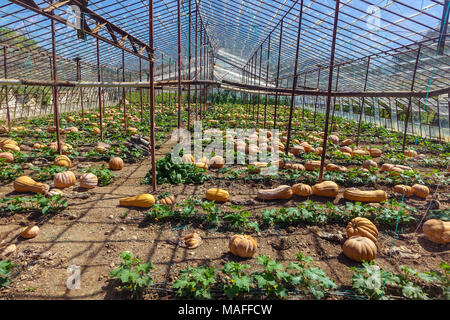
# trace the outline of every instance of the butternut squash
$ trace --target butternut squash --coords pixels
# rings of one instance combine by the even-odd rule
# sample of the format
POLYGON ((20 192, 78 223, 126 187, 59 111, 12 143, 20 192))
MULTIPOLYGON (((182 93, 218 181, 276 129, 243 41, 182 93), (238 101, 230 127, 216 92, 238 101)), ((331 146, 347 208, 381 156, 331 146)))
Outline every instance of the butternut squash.
POLYGON ((225 202, 229 200, 229 194, 226 190, 218 188, 211 188, 206 191, 206 199, 210 201, 225 202))
POLYGON ((13 184, 13 187, 15 191, 20 192, 31 192, 40 193, 44 194, 48 192, 50 188, 50 186, 46 184, 37 182, 32 179, 31 177, 27 176, 21 176, 17 178, 16 178, 13 184))
POLYGON ((331 181, 324 181, 322 182, 317 184, 312 187, 312 191, 314 195, 333 198, 336 197, 339 191, 339 187, 338 186, 335 182, 331 181))
POLYGON ((258 198, 264 200, 276 200, 289 199, 292 197, 293 191, 292 191, 290 186, 286 185, 280 185, 279 187, 272 189, 265 189, 258 190, 257 195, 258 198))
POLYGON ((149 194, 142 194, 134 196, 123 198, 120 199, 119 202, 121 206, 136 207, 148 208, 152 207, 155 203, 155 199, 153 195, 149 194))
POLYGON ((450 221, 445 221, 437 219, 430 219, 424 223, 423 227, 423 231, 426 237, 431 241, 437 243, 445 244, 450 242, 450 221))
POLYGON ((294 194, 303 197, 307 197, 311 195, 312 194, 312 190, 311 186, 302 183, 298 183, 298 184, 293 185, 291 189, 293 193, 294 194))
POLYGON ((356 188, 349 188, 344 191, 344 198, 347 200, 361 202, 381 202, 386 200, 387 199, 387 195, 385 191, 381 190, 366 191, 360 190, 356 188))

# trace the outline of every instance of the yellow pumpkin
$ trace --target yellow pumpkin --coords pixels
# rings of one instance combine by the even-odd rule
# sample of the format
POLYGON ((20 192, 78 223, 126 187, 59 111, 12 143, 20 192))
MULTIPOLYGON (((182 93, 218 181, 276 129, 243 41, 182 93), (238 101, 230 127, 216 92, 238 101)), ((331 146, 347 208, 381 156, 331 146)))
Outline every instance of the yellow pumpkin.
POLYGON ((387 195, 385 191, 381 190, 374 190, 366 191, 360 190, 356 188, 349 188, 344 191, 344 198, 347 200, 361 202, 381 202, 386 200, 387 199, 387 195))
POLYGON ((225 164, 225 161, 223 157, 219 156, 215 156, 210 159, 210 163, 209 164, 210 168, 214 169, 218 169, 222 168, 225 164))
POLYGON ((16 178, 13 184, 13 187, 15 191, 20 192, 31 192, 40 193, 44 194, 48 192, 50 188, 48 184, 41 183, 34 181, 31 177, 27 176, 21 176, 17 178, 16 178))
POLYGON ((59 166, 66 167, 68 170, 71 166, 71 161, 67 156, 63 155, 60 155, 55 158, 54 163, 57 166, 59 166))
POLYGON ((290 186, 286 185, 282 185, 278 187, 273 189, 258 190, 257 195, 258 198, 264 200, 278 200, 289 199, 292 197, 293 191, 292 191, 290 186))
POLYGON ((5 151, 20 151, 20 147, 16 145, 12 144, 4 144, 2 148, 5 151))
POLYGON ((158 203, 165 205, 172 205, 175 201, 175 197, 172 195, 165 197, 158 201, 158 203))
POLYGON ((412 191, 414 195, 421 198, 426 199, 430 192, 428 187, 424 185, 416 184, 415 183, 412 187, 412 191))
POLYGON ((210 201, 212 201, 225 202, 229 200, 229 194, 226 190, 218 188, 211 188, 206 191, 206 199, 210 201))
POLYGON ((303 197, 307 197, 311 195, 312 194, 312 190, 311 186, 302 183, 298 183, 298 184, 293 185, 291 189, 292 189, 293 194, 303 197))
POLYGON ((366 237, 370 239, 374 242, 378 241, 377 240, 378 235, 378 231, 376 227, 369 219, 361 217, 359 217, 352 219, 348 224, 346 228, 346 233, 348 238, 358 235, 361 236, 366 237))
POLYGON ((238 256, 243 258, 247 258, 251 257, 255 254, 257 247, 257 243, 255 239, 249 235, 235 235, 230 238, 229 244, 229 248, 233 255, 238 256))
POLYGON ((93 127, 91 133, 93 135, 97 135, 101 133, 100 129, 97 127, 93 127))
POLYGON ((196 165, 195 166, 198 168, 199 168, 203 169, 208 170, 208 164, 204 162, 198 162, 194 164, 196 165))
POLYGON ((415 157, 417 156, 417 152, 414 150, 405 150, 404 153, 405 156, 410 157, 415 157))
POLYGON ((123 206, 140 207, 145 208, 149 208, 155 204, 155 199, 153 195, 149 194, 142 194, 134 196, 123 198, 120 199, 120 205, 123 206))
POLYGON ((317 184, 312 187, 312 191, 314 195, 333 198, 336 197, 339 191, 339 187, 338 186, 335 182, 331 181, 324 181, 322 182, 317 184))
POLYGON ((450 221, 445 221, 437 219, 430 219, 425 222, 422 229, 426 237, 431 241, 437 243, 445 244, 450 242, 450 221))
POLYGON ((360 236, 353 236, 346 240, 343 246, 343 254, 352 260, 359 262, 366 261, 371 261, 376 258, 377 250, 376 244, 373 241, 366 237, 360 236))

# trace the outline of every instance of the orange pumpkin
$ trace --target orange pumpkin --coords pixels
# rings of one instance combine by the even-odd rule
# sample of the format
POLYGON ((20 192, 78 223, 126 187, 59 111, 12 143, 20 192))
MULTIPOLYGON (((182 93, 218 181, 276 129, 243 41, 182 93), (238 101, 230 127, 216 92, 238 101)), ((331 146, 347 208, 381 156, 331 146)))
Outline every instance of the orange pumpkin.
POLYGON ((251 257, 255 254, 257 247, 257 243, 255 239, 249 235, 235 235, 230 239, 229 244, 229 248, 233 255, 238 256, 243 258, 247 258, 251 257))
POLYGON ((346 228, 347 237, 351 238, 350 237, 358 235, 361 236, 366 237, 370 239, 374 242, 378 241, 377 240, 378 235, 378 231, 376 227, 369 219, 361 217, 358 217, 353 219, 348 224, 346 228))
POLYGON ((54 177, 54 184, 56 188, 64 188, 69 187, 75 185, 76 181, 76 179, 75 174, 71 171, 64 171, 66 172, 61 172, 56 174, 54 177))
POLYGON ((124 164, 123 160, 119 157, 114 157, 109 160, 109 168, 113 170, 121 170, 123 168, 124 164))
POLYGON ((366 261, 370 261, 376 258, 377 250, 376 244, 373 241, 366 237, 360 236, 353 236, 346 240, 343 246, 343 254, 352 260, 359 262, 366 261))

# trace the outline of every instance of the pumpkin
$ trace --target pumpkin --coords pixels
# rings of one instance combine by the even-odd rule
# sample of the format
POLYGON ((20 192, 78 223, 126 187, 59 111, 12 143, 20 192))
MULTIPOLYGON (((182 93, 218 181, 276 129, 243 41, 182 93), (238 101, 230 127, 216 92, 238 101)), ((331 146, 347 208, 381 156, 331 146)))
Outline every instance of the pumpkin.
POLYGON ((376 227, 369 219, 361 217, 359 217, 352 219, 348 224, 346 228, 346 233, 348 238, 358 235, 361 236, 366 237, 375 242, 377 241, 378 233, 378 231, 376 227))
POLYGON ((309 171, 313 171, 317 169, 320 169, 321 161, 317 160, 311 160, 306 162, 305 161, 304 167, 305 165, 305 169, 309 171))
POLYGON ((95 148, 95 152, 96 151, 99 153, 103 153, 107 151, 106 147, 101 145, 97 145, 95 148))
POLYGON ((75 121, 74 117, 72 116, 68 116, 66 120, 67 122, 71 122, 75 121))
POLYGON ((64 188, 69 187, 75 185, 76 181, 76 179, 75 174, 71 171, 64 171, 66 172, 62 172, 55 174, 54 179, 54 184, 56 188, 64 188))
POLYGON ((184 243, 188 248, 193 249, 197 247, 201 244, 201 237, 196 233, 191 233, 184 237, 183 238, 184 243))
POLYGON ((15 191, 20 192, 31 192, 40 193, 44 194, 48 192, 50 188, 48 184, 41 183, 34 181, 31 177, 27 176, 21 176, 17 178, 16 178, 13 184, 13 187, 15 191))
POLYGON ((123 160, 119 157, 114 157, 109 160, 109 164, 108 164, 110 169, 115 170, 121 170, 123 168, 124 164, 123 160))
POLYGON ((91 173, 84 173, 79 179, 80 187, 88 189, 91 189, 96 187, 98 183, 98 179, 97 176, 91 173))
POLYGON ((233 255, 238 256, 242 258, 247 258, 251 257, 255 254, 257 247, 257 243, 255 239, 249 235, 234 235, 230 238, 229 243, 229 248, 233 255))
POLYGON ((330 135, 328 138, 328 140, 334 144, 338 144, 339 142, 339 137, 336 135, 330 135))
POLYGON ((23 228, 20 234, 22 238, 26 239, 30 239, 36 237, 39 231, 39 227, 37 226, 31 226, 23 228))
POLYGON ((404 153, 405 156, 410 157, 415 157, 417 156, 417 152, 414 150, 405 150, 404 153))
POLYGON ((346 240, 342 247, 344 255, 350 259, 359 262, 366 261, 370 261, 376 258, 377 250, 376 244, 373 241, 366 237, 360 236, 353 236, 346 240))
POLYGON ((293 185, 291 189, 293 193, 294 194, 299 196, 306 197, 310 196, 312 194, 312 190, 311 186, 302 183, 298 183, 298 184, 293 185))
POLYGON ((195 163, 195 166, 201 169, 209 170, 208 169, 208 164, 203 162, 199 162, 195 163))
POLYGON ((60 155, 55 158, 54 163, 57 166, 59 166, 66 167, 68 170, 71 166, 71 161, 67 156, 63 155, 60 155))
POLYGON ((386 171, 387 172, 391 171, 395 166, 396 165, 392 164, 385 163, 381 166, 380 171, 382 172, 386 171))
POLYGON ((219 156, 215 156, 210 159, 210 163, 209 164, 210 168, 214 169, 218 169, 222 168, 225 164, 225 161, 223 157, 219 156))
POLYGON ((35 149, 40 149, 46 146, 43 145, 38 143, 34 143, 32 148, 35 149))
POLYGON ((218 188, 211 188, 206 191, 206 199, 210 201, 214 200, 215 201, 221 202, 225 202, 229 200, 229 194, 226 190, 218 188))
POLYGON ((260 173, 262 168, 266 168, 268 165, 268 163, 264 162, 254 162, 250 164, 250 165, 254 167, 252 171, 252 173, 260 173))
POLYGON ((168 205, 172 205, 175 201, 175 197, 172 195, 168 195, 170 196, 167 196, 163 198, 158 201, 159 204, 168 205))
POLYGON ((305 167, 301 164, 291 164, 289 163, 284 166, 285 169, 288 169, 296 171, 304 171, 305 169, 305 167))
POLYGON ((123 198, 120 199, 119 202, 121 206, 127 206, 136 207, 149 208, 155 204, 155 199, 153 195, 149 194, 142 194, 134 196, 123 198))
POLYGON ((339 191, 339 187, 338 186, 335 182, 331 181, 324 181, 322 182, 317 184, 312 187, 312 191, 314 195, 333 198, 337 195, 339 191))
POLYGON ((366 159, 363 163, 362 167, 366 169, 370 169, 372 167, 378 168, 378 166, 376 162, 372 160, 368 159, 366 159))
POLYGON ((325 168, 328 171, 340 171, 341 169, 341 167, 337 165, 330 163, 331 164, 327 164, 325 168))
POLYGON ((446 221, 435 219, 430 219, 424 223, 423 227, 423 231, 426 237, 431 241, 437 243, 445 244, 450 242, 450 221, 446 221))
POLYGON ((426 199, 430 192, 428 187, 424 185, 416 184, 415 183, 412 187, 412 191, 414 195, 421 198, 426 199))
POLYGON ((13 163, 14 161, 14 155, 12 153, 8 152, 4 152, 0 153, 0 159, 4 159, 6 163, 13 163))
POLYGON ((356 188, 349 188, 344 191, 344 198, 347 200, 361 202, 381 202, 386 200, 387 199, 387 195, 385 191, 381 190, 366 191, 360 190, 356 188))
POLYGON ((404 170, 396 166, 394 166, 390 171, 390 175, 393 176, 397 176, 404 172, 404 170))
POLYGON ((340 151, 343 153, 349 153, 347 154, 353 155, 353 149, 347 146, 344 146, 340 148, 340 151))
POLYGON ((100 129, 97 127, 93 127, 92 130, 91 134, 93 135, 97 135, 101 133, 100 129))
POLYGON ((9 144, 4 144, 2 148, 5 151, 20 151, 20 147, 14 144, 13 144, 7 143, 9 144))
POLYGON ((353 144, 353 141, 350 139, 344 139, 340 144, 340 146, 348 146, 353 144))
POLYGON ((297 145, 292 147, 291 147, 289 151, 296 156, 298 156, 302 153, 306 151, 305 150, 303 146, 297 145))
POLYGON ((354 151, 353 149, 353 155, 358 155, 360 156, 369 155, 369 152, 366 150, 359 149, 355 149, 354 151))
POLYGON ((280 185, 279 187, 272 189, 258 190, 257 195, 258 198, 264 200, 274 200, 289 199, 292 197, 293 191, 292 191, 290 186, 286 185, 280 185))
POLYGON ((194 158, 192 154, 184 154, 182 157, 182 163, 191 164, 195 163, 194 162, 194 158))
POLYGON ((138 129, 133 127, 130 127, 127 129, 129 133, 133 134, 137 133, 138 129))
POLYGON ((393 189, 394 193, 402 195, 404 194, 407 199, 413 195, 413 191, 411 186, 404 185, 400 184, 401 185, 395 185, 393 189))
POLYGON ((368 150, 370 155, 373 157, 380 157, 382 153, 382 151, 380 149, 376 148, 371 148, 368 150))

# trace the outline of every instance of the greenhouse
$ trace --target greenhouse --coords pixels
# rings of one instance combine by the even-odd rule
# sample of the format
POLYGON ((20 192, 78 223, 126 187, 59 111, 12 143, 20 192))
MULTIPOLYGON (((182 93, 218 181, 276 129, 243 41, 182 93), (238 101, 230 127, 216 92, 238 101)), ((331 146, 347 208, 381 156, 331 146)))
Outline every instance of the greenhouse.
POLYGON ((449 272, 450 212, 450 67, 449 0, 322 0, 0 0, 0 300, 42 299, 145 300, 450 300, 449 272))

